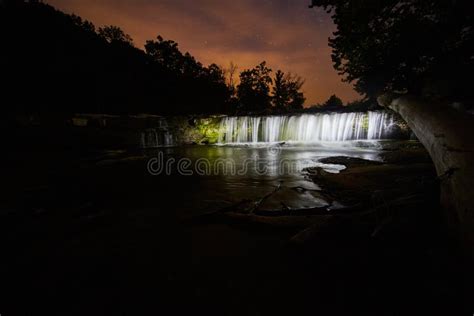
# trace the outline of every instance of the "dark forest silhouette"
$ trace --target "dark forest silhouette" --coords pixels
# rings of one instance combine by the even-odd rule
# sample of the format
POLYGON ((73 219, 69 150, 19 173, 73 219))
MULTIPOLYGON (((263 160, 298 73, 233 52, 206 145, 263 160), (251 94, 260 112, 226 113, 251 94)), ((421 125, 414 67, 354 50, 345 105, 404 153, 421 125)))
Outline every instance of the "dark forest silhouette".
POLYGON ((229 93, 221 71, 216 65, 205 67, 188 54, 182 54, 175 43, 161 38, 147 43, 146 52, 134 47, 131 37, 115 26, 108 26, 97 30, 93 24, 74 15, 65 14, 48 5, 34 1, 4 0, 0 12, 1 33, 4 43, 8 43, 0 53, 1 66, 4 76, 9 79, 5 90, 8 94, 1 96, 12 103, 6 110, 21 113, 29 113, 41 115, 62 115, 77 112, 92 112, 121 114, 136 113, 144 113, 177 114, 195 112, 206 113, 225 112, 229 93))
POLYGON ((281 111, 302 109, 305 99, 301 89, 304 81, 297 76, 277 71, 275 80, 271 76, 271 72, 264 61, 253 69, 245 70, 240 74, 241 81, 236 89, 234 79, 235 65, 230 80, 226 80, 226 70, 214 64, 205 67, 190 54, 181 52, 176 42, 160 37, 146 42, 144 51, 135 47, 132 38, 121 29, 113 25, 96 28, 92 23, 74 15, 65 14, 40 1, 2 0, 0 10, 0 33, 6 46, 0 51, 0 61, 4 77, 8 78, 2 98, 9 101, 5 108, 10 114, 45 117, 62 117, 77 113, 91 113, 128 114, 145 113, 165 115, 198 114, 225 114, 241 112, 265 112, 274 109, 281 111), (272 91, 273 81, 277 84, 272 91))

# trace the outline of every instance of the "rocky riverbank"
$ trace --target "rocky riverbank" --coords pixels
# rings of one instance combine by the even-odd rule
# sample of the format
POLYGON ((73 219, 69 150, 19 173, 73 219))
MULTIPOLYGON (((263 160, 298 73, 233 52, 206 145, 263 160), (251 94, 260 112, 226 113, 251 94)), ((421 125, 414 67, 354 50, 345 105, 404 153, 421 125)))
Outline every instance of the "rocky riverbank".
MULTIPOLYGON (((314 226, 320 229, 323 222, 326 229, 334 229, 326 226, 330 223, 342 221, 346 223, 350 222, 354 228, 358 225, 366 231, 367 237, 394 222, 402 221, 407 222, 414 218, 424 218, 427 204, 438 211, 438 185, 435 170, 426 151, 415 142, 405 148, 394 146, 381 154, 382 161, 376 161, 340 156, 326 158, 318 160, 322 166, 305 169, 307 175, 317 186, 319 190, 310 193, 315 194, 326 203, 319 207, 299 209, 290 208, 281 201, 287 191, 308 191, 305 187, 293 188, 278 187, 273 191, 255 201, 245 201, 212 214, 207 214, 206 218, 220 218, 231 222, 272 226, 276 228, 291 227, 295 229, 295 240, 301 240, 298 230, 303 231, 314 226), (335 173, 326 169, 328 165, 339 165, 342 171, 335 173), (275 205, 274 210, 268 210, 264 205, 275 205)), ((334 231, 339 230, 336 224, 334 231)), ((427 217, 432 218, 432 214, 427 217)))
MULTIPOLYGON (((339 156, 322 159, 318 162, 328 165, 342 165, 346 168, 338 173, 328 172, 324 165, 306 169, 307 175, 320 189, 319 194, 333 205, 336 200, 341 207, 333 209, 324 207, 302 210, 292 210, 281 207, 272 212, 259 210, 266 201, 276 198, 280 187, 254 201, 245 201, 211 214, 195 218, 191 223, 194 228, 203 230, 207 227, 231 227, 245 234, 256 234, 260 236, 278 236, 285 241, 279 251, 284 254, 282 261, 273 263, 278 269, 287 264, 291 267, 292 281, 282 281, 291 284, 298 279, 303 281, 286 296, 293 300, 317 293, 318 309, 329 310, 336 314, 343 314, 344 309, 334 308, 342 295, 352 311, 357 310, 362 314, 383 314, 388 306, 394 306, 395 297, 402 315, 408 308, 435 306, 430 312, 449 311, 456 314, 468 309, 469 292, 465 280, 470 280, 471 276, 465 274, 467 265, 460 256, 455 242, 447 235, 439 203, 438 180, 432 163, 426 151, 416 141, 408 144, 390 144, 381 155, 382 161, 376 161, 339 156), (401 288, 406 289, 401 293, 394 290, 401 288)), ((276 271, 275 277, 284 277, 276 271)))

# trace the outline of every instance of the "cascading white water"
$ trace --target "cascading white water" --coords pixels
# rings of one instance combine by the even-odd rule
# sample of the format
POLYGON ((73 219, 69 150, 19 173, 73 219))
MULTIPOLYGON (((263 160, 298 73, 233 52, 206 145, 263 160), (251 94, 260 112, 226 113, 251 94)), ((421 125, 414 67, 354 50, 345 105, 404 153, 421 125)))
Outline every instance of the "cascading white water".
POLYGON ((391 126, 394 122, 393 116, 385 112, 368 112, 368 118, 367 139, 378 139, 383 138, 386 129, 391 126))
POLYGON ((141 133, 141 148, 147 148, 166 147, 174 145, 173 135, 168 132, 169 131, 165 131, 158 129, 149 129, 141 133))
POLYGON ((319 114, 307 114, 288 116, 271 116, 255 117, 251 116, 231 117, 226 117, 222 119, 220 128, 219 143, 244 143, 273 142, 285 141, 306 142, 331 141, 366 140, 370 140, 381 139, 385 137, 387 128, 393 124, 393 116, 385 112, 369 112, 367 113, 341 113, 319 114))
POLYGON ((174 146, 174 136, 170 133, 168 125, 167 120, 161 117, 156 123, 157 126, 154 128, 150 128, 141 132, 141 137, 140 142, 142 148, 152 148, 174 146))

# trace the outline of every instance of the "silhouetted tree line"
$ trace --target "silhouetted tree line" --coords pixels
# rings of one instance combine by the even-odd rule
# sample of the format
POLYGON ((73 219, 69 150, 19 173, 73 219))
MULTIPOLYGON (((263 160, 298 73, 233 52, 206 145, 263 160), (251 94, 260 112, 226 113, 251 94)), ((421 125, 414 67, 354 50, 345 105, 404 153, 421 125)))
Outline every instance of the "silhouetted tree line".
POLYGON ((225 82, 223 71, 216 64, 205 67, 194 59, 190 54, 182 54, 174 42, 164 40, 160 37, 153 41, 147 41, 146 51, 136 48, 131 37, 115 26, 106 26, 97 30, 93 24, 74 15, 67 15, 50 6, 37 1, 3 0, 0 7, 0 32, 3 44, 0 53, 0 63, 4 79, 2 98, 5 110, 14 114, 28 114, 50 116, 61 116, 79 112, 124 114, 143 113, 172 114, 197 113, 215 113, 229 111, 230 92, 225 82))
POLYGON ((325 102, 321 103, 314 104, 308 107, 301 109, 293 111, 294 112, 308 113, 331 112, 364 112, 372 110, 381 110, 382 108, 376 101, 370 98, 365 98, 344 103, 339 97, 335 95, 331 95, 325 102))
POLYGON ((305 99, 304 95, 301 91, 304 82, 300 77, 290 74, 286 74, 279 70, 275 73, 274 79, 271 75, 272 69, 268 68, 265 61, 252 69, 244 70, 240 75, 240 82, 237 88, 237 106, 238 112, 282 112, 294 111, 303 109, 305 99))
POLYGON ((31 115, 49 117, 70 115, 74 113, 99 113, 122 114, 147 113, 166 115, 187 114, 232 113, 240 111, 267 111, 274 107, 280 109, 301 108, 305 99, 300 91, 303 81, 298 77, 277 72, 274 87, 271 72, 264 62, 253 69, 243 71, 240 75, 240 84, 235 88, 235 64, 228 71, 214 64, 205 67, 188 53, 182 53, 176 42, 158 37, 154 40, 147 41, 144 50, 135 47, 132 38, 117 26, 105 26, 97 29, 91 22, 83 20, 79 16, 62 13, 51 6, 38 1, 12 0, 0 0, 0 34, 3 42, 0 52, 0 65, 4 80, 1 97, 5 112, 15 115, 31 115), (230 71, 230 81, 226 81, 226 73, 230 71))

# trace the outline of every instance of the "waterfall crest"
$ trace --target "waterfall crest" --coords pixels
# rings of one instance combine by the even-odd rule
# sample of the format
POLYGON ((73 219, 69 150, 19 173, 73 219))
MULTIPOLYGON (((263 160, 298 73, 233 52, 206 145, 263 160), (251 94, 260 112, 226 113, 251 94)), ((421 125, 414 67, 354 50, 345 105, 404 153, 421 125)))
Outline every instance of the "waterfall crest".
POLYGON ((244 143, 273 142, 290 141, 303 142, 338 141, 361 140, 368 140, 383 139, 386 135, 386 131, 393 123, 393 115, 383 111, 377 112, 372 111, 367 113, 338 113, 316 114, 307 114, 287 116, 264 116, 260 117, 254 116, 228 117, 223 118, 220 124, 219 143, 244 143))

